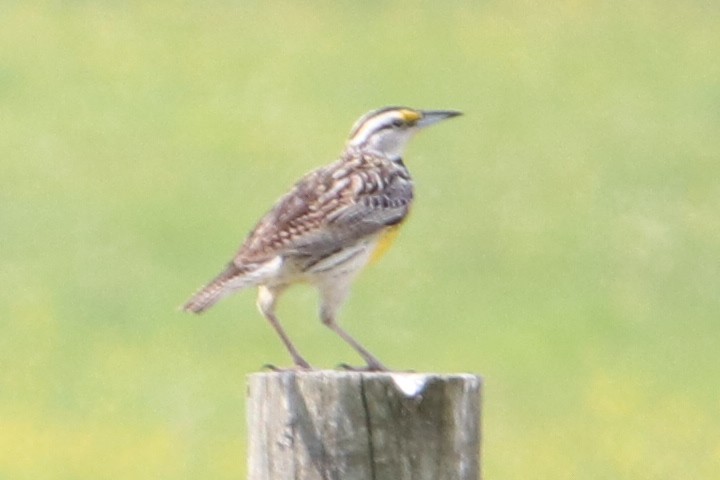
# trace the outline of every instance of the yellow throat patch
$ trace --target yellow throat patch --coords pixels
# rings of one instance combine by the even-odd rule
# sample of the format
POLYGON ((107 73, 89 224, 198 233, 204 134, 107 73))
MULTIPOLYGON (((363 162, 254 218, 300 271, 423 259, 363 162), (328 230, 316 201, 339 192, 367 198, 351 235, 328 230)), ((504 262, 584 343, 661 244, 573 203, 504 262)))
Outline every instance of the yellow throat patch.
POLYGON ((392 245, 396 239, 399 233, 401 224, 397 224, 388 228, 383 231, 373 252, 369 263, 373 263, 379 260, 389 249, 392 245))

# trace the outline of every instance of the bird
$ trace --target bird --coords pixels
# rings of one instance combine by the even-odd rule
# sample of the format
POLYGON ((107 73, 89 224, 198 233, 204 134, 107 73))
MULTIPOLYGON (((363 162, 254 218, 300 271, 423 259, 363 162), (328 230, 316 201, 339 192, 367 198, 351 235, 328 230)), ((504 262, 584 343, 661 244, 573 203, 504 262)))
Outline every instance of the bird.
POLYGON ((261 218, 224 270, 192 296, 182 308, 186 312, 201 313, 232 293, 257 286, 257 307, 279 336, 293 361, 295 369, 313 369, 286 333, 275 312, 278 299, 287 288, 298 283, 309 283, 319 292, 319 314, 321 321, 356 351, 367 365, 361 369, 371 371, 387 371, 386 367, 338 323, 338 313, 348 296, 354 279, 367 264, 379 258, 391 244, 410 211, 414 196, 413 180, 402 158, 409 140, 419 131, 438 122, 461 115, 457 110, 422 110, 406 107, 392 106, 371 111, 360 117, 353 125, 343 151, 335 162, 306 174, 261 218))

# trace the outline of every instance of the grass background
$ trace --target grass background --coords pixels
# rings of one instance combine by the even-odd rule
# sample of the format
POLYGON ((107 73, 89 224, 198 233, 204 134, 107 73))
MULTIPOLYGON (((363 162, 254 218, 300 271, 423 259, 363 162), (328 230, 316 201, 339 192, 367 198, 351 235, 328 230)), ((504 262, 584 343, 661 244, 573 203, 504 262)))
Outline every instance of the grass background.
MULTIPOLYGON (((386 363, 400 369, 480 372, 485 378, 483 471, 490 479, 703 479, 720 472, 720 215, 720 6, 708 1, 590 1, 514 2, 167 2, 3 1, 0 13, 0 479, 226 479, 245 477, 244 376, 267 362, 289 362, 277 338, 255 310, 252 292, 229 299, 201 318, 182 315, 174 308, 225 264, 255 221, 302 173, 335 159, 354 120, 365 111, 389 104, 462 109, 467 115, 421 134, 410 147, 406 160, 417 181, 417 205, 394 250, 359 279, 341 322, 386 363)), ((358 359, 315 318, 315 292, 299 286, 285 297, 279 313, 303 352, 320 367, 358 359)))

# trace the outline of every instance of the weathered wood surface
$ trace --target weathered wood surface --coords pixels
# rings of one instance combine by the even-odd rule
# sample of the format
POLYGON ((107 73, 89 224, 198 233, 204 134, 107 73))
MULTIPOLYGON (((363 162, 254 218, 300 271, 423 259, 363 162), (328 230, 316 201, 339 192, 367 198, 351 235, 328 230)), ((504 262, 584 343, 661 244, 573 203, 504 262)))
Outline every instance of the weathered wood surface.
POLYGON ((480 476, 480 410, 481 380, 478 376, 466 374, 452 375, 329 371, 289 372, 253 373, 249 379, 248 405, 249 447, 248 467, 250 480, 478 480, 480 476))

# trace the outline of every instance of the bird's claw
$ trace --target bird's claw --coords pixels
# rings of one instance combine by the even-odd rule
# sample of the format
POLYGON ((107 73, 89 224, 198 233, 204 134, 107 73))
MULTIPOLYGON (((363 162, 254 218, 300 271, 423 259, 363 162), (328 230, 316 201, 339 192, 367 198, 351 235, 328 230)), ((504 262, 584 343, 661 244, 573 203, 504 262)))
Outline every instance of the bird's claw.
POLYGON ((297 364, 291 367, 278 367, 274 365, 270 364, 265 364, 261 367, 264 371, 266 369, 276 373, 288 372, 309 371, 314 370, 308 363, 301 365, 297 364))
POLYGON ((357 367, 344 363, 342 363, 337 366, 343 370, 355 372, 385 372, 389 370, 381 364, 377 363, 368 364, 364 366, 357 367))

